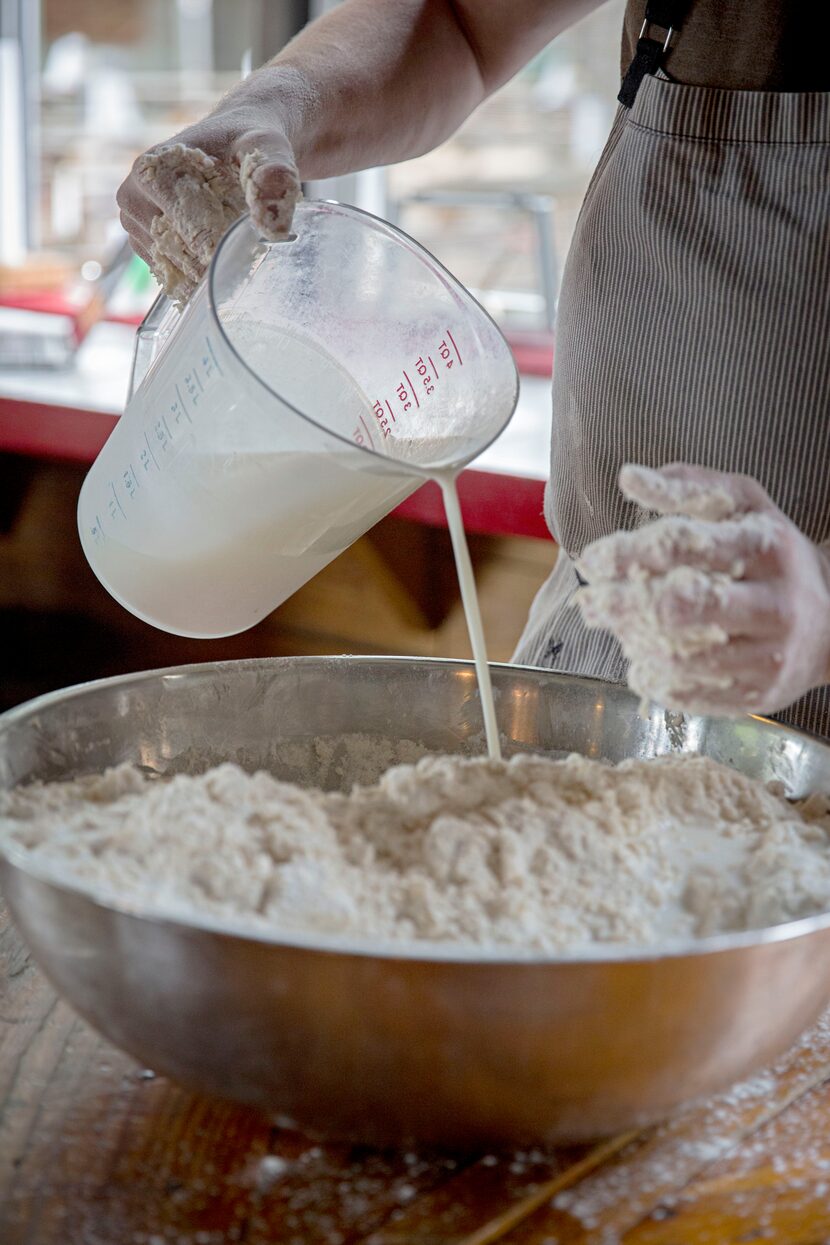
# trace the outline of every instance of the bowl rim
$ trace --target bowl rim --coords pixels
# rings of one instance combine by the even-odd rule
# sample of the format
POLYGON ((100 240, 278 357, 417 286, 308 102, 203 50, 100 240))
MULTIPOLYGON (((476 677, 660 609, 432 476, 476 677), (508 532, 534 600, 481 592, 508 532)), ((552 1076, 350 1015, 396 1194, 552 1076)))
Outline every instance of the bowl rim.
MULTIPOLYGON (((677 938, 655 945, 601 943, 560 954, 496 945, 491 947, 419 940, 379 940, 287 930, 269 930, 240 920, 226 919, 189 911, 160 908, 152 912, 89 885, 72 882, 47 866, 32 864, 28 851, 0 836, 0 875, 8 868, 64 894, 80 899, 109 914, 191 932, 204 933, 263 946, 387 961, 454 964, 481 969, 509 966, 532 968, 641 963, 708 956, 807 937, 830 928, 830 910, 770 926, 693 938, 677 938)), ((250 658, 162 667, 78 683, 37 696, 0 714, 0 738, 20 720, 81 693, 159 678, 180 678, 248 667, 378 663, 399 666, 453 667, 474 670, 473 663, 464 659, 347 654, 250 658)), ((588 676, 572 675, 540 667, 490 662, 491 670, 543 674, 555 682, 599 684, 637 701, 638 697, 624 685, 588 676)), ((830 752, 830 741, 758 715, 747 715, 752 720, 818 744, 830 752)))

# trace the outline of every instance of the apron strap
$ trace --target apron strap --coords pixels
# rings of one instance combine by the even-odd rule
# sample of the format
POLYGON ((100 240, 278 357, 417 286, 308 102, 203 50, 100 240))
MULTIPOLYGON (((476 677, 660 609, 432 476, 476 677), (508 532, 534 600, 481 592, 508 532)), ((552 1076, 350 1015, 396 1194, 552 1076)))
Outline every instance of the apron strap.
POLYGON ((632 106, 642 79, 646 74, 653 75, 661 65, 663 58, 671 43, 673 34, 679 29, 687 11, 691 6, 691 0, 648 0, 645 16, 636 47, 635 54, 624 77, 618 97, 619 102, 628 108, 632 106), (665 32, 664 37, 654 38, 651 31, 653 27, 665 32))

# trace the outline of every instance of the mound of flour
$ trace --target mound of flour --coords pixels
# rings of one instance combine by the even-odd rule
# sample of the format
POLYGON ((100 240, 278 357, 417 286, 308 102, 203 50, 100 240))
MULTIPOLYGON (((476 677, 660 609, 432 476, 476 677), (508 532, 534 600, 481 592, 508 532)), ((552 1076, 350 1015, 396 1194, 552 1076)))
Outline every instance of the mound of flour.
POLYGON ((0 833, 11 838, 35 866, 103 897, 125 900, 148 913, 202 915, 250 925, 253 930, 298 931, 381 940, 420 940, 565 952, 595 943, 655 944, 674 937, 760 927, 830 908, 830 800, 815 796, 797 808, 757 783, 706 758, 674 756, 611 766, 574 755, 562 761, 520 754, 506 762, 434 755, 389 769, 376 785, 355 787, 350 794, 309 790, 225 763, 199 776, 149 780, 129 765, 70 782, 22 787, 0 796, 0 833))

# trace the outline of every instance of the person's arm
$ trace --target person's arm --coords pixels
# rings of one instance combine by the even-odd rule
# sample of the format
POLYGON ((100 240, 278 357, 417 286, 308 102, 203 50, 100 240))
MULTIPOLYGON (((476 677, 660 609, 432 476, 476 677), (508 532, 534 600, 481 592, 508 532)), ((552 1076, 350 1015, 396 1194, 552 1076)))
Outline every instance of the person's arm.
POLYGON ((440 144, 487 97, 579 16, 598 6, 598 0, 347 0, 341 6, 307 27, 272 61, 232 89, 207 117, 140 157, 117 194, 122 222, 135 249, 158 270, 160 256, 183 268, 187 285, 197 280, 226 225, 247 206, 264 237, 277 238, 288 231, 301 180, 324 178, 415 157, 440 144))
POLYGON ((303 178, 321 178, 408 159, 432 149, 450 135, 482 101, 516 73, 553 38, 588 10, 599 6, 597 0, 450 0, 348 0, 324 18, 308 26, 259 75, 255 87, 265 99, 276 102, 303 178))

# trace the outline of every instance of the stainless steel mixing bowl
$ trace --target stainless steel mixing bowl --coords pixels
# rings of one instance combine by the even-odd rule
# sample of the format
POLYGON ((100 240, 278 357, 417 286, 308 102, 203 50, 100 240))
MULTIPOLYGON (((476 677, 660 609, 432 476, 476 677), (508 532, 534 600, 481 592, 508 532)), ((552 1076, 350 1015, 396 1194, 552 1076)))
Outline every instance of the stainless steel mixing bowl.
MULTIPOLYGON (((830 917, 813 918, 751 934, 724 936, 659 952, 613 951, 572 959, 502 954, 487 956, 246 935, 231 928, 148 918, 34 874, 8 851, 0 869, 5 897, 34 957, 57 988, 88 1021, 145 1065, 201 1090, 254 1104, 312 1131, 384 1144, 410 1140, 464 1147, 588 1138, 652 1121, 688 1099, 716 1091, 774 1058, 816 1017, 830 996, 830 917)), ((262 660, 181 668, 117 678, 55 693, 13 710, 0 719, 0 780, 4 785, 74 776, 128 760, 161 772, 197 771, 222 759, 329 786, 350 783, 336 739, 353 732, 414 740, 437 750, 481 749, 481 719, 473 669, 461 662, 343 657, 262 660), (319 736, 333 745, 314 748, 319 736)), ((576 751, 614 761, 680 750, 708 754, 760 779, 780 779, 792 796, 830 787, 830 746, 765 720, 671 719, 657 709, 644 721, 634 696, 623 688, 527 668, 493 667, 500 726, 508 743, 521 748, 576 751)))

